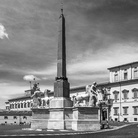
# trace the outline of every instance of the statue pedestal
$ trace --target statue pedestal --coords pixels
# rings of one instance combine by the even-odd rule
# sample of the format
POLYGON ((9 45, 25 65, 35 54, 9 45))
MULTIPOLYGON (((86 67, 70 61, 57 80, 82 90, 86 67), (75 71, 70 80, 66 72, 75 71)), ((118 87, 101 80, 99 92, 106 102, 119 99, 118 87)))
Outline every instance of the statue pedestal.
POLYGON ((31 128, 34 129, 46 129, 48 124, 49 114, 49 108, 32 108, 32 115, 31 128))
POLYGON ((61 97, 57 97, 53 99, 50 102, 50 107, 49 112, 50 112, 49 116, 48 125, 48 129, 63 129, 61 130, 68 129, 72 129, 72 109, 73 103, 70 99, 61 97))
POLYGON ((55 97, 57 98, 53 98, 50 102, 50 108, 59 108, 72 107, 73 106, 73 102, 68 98, 60 97, 55 97))
POLYGON ((70 129, 78 131, 86 131, 93 130, 91 131, 100 130, 100 123, 99 108, 95 107, 70 107, 58 108, 54 107, 56 108, 49 108, 45 109, 41 108, 32 108, 32 117, 31 128, 34 129, 56 129, 61 130, 70 129))
POLYGON ((100 112, 98 107, 75 107, 73 110, 73 116, 72 125, 72 129, 77 131, 80 130, 84 131, 85 129, 86 131, 93 130, 99 130, 100 128, 100 112))
POLYGON ((50 113, 48 123, 48 129, 57 129, 61 130, 59 129, 63 130, 68 129, 72 129, 72 108, 52 108, 54 109, 50 109, 50 113))
MULTIPOLYGON (((32 117, 31 128, 34 129, 53 129, 64 130, 66 129, 80 131, 91 131, 100 130, 100 117, 99 112, 100 114, 99 108, 95 107, 70 107, 58 108, 60 107, 55 105, 55 108, 32 108, 32 117)), ((68 100, 67 104, 69 102, 68 100)), ((54 102, 55 104, 55 101, 54 102)))

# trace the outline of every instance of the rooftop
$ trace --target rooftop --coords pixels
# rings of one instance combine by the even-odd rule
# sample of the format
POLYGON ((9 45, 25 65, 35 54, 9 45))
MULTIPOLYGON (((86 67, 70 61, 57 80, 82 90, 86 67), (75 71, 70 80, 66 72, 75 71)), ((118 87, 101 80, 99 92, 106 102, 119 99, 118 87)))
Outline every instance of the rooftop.
POLYGON ((30 115, 31 117, 32 113, 31 111, 14 111, 8 110, 10 111, 6 110, 0 110, 0 116, 3 115, 9 115, 7 116, 12 115, 10 116, 15 115, 30 115))
POLYGON ((133 62, 120 65, 108 68, 108 70, 115 69, 113 68, 118 68, 129 65, 138 64, 138 61, 134 62, 133 62))
POLYGON ((22 97, 17 97, 9 99, 8 101, 13 101, 17 100, 30 99, 32 97, 28 96, 20 96, 22 97))

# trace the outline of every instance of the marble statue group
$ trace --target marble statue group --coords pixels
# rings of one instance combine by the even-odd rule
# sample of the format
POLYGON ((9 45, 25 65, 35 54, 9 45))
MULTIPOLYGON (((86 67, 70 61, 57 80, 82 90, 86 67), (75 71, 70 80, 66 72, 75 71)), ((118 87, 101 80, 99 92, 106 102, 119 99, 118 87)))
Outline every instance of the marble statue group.
POLYGON ((36 108, 41 107, 49 107, 49 100, 50 102, 49 93, 50 91, 46 89, 44 92, 40 91, 40 87, 39 89, 38 85, 33 85, 35 86, 35 90, 33 95, 31 97, 33 100, 33 108, 34 108, 38 107, 36 108))
MULTIPOLYGON (((95 107, 99 105, 100 102, 105 101, 107 100, 108 90, 105 88, 97 89, 97 83, 95 82, 94 81, 92 85, 88 85, 86 86, 86 90, 84 94, 80 94, 76 93, 78 94, 72 96, 71 99, 73 101, 73 105, 74 107, 83 106, 95 107)), ((32 94, 33 103, 33 107, 49 107, 49 105, 51 98, 49 96, 49 90, 46 89, 44 92, 41 92, 39 88, 36 88, 36 89, 33 95, 32 94)))
POLYGON ((80 94, 74 95, 72 97, 74 105, 74 107, 81 106, 87 106, 94 107, 99 106, 100 103, 104 101, 104 102, 108 100, 107 96, 110 95, 108 91, 110 90, 106 88, 103 88, 97 89, 97 83, 95 82, 91 85, 87 85, 86 88, 86 92, 83 94, 82 94, 78 95, 80 94), (82 103, 84 104, 81 104, 82 103))

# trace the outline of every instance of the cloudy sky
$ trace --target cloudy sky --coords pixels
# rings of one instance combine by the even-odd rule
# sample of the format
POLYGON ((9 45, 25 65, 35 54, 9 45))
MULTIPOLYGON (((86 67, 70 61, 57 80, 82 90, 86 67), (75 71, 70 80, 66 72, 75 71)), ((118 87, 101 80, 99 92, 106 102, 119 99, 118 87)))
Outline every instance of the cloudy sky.
MULTIPOLYGON (((67 74, 71 87, 82 86, 90 84, 94 81, 101 82, 105 82, 109 81, 109 76, 107 68, 118 65, 131 62, 138 61, 138 1, 136 0, 84 0, 63 0, 64 6, 64 13, 66 20, 66 34, 67 56, 67 74)), ((56 74, 56 63, 58 39, 58 21, 60 13, 60 0, 0 0, 0 22, 5 28, 5 32, 9 36, 0 38, 0 108, 4 108, 4 102, 10 98, 19 96, 24 94, 24 90, 29 89, 29 83, 23 79, 33 75, 36 76, 40 83, 41 90, 48 89, 53 90, 53 85, 56 74)))

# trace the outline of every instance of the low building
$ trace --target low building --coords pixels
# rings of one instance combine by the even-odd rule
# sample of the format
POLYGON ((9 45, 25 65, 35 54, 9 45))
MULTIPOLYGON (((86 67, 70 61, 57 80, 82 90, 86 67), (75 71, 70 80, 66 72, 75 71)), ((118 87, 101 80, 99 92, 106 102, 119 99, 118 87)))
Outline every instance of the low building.
POLYGON ((6 108, 14 111, 21 111, 24 110, 22 111, 26 110, 28 111, 29 110, 30 112, 30 108, 32 107, 33 102, 30 96, 21 96, 23 97, 19 97, 13 98, 8 100, 8 106, 6 101, 6 108))
POLYGON ((9 99, 8 100, 5 104, 6 109, 5 110, 1 110, 0 113, 0 124, 11 124, 9 125, 17 124, 15 125, 24 124, 30 124, 31 122, 32 113, 31 109, 33 105, 33 101, 31 97, 34 93, 38 87, 38 84, 34 83, 34 85, 32 89, 28 90, 26 90, 23 96, 19 97, 17 97, 9 99))
POLYGON ((30 111, 13 111, 1 110, 0 113, 0 124, 9 125, 18 125, 25 124, 29 125, 31 121, 32 112, 30 111))
POLYGON ((9 99, 7 100, 9 101, 5 102, 5 105, 7 110, 16 111, 24 111, 25 110, 30 111, 33 103, 31 96, 34 92, 36 88, 34 86, 32 89, 28 90, 26 90, 23 96, 19 97, 17 97, 9 99))

